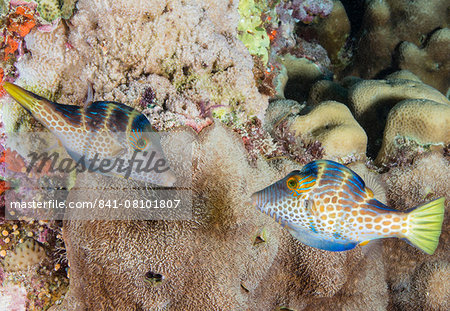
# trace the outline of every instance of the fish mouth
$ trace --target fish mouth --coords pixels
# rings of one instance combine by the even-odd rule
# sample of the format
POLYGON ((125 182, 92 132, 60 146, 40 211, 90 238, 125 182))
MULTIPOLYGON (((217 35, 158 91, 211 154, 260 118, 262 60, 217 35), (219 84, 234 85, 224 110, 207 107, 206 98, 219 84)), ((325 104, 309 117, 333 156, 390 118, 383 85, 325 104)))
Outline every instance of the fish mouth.
POLYGON ((4 82, 3 87, 9 95, 26 108, 26 109, 31 110, 35 106, 37 101, 42 100, 43 98, 16 85, 8 82, 4 82))

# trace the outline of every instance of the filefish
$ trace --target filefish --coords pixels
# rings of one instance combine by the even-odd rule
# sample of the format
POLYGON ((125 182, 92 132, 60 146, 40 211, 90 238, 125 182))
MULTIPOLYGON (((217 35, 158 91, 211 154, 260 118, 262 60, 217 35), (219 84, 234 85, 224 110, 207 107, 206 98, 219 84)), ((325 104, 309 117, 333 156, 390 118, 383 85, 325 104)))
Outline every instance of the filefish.
POLYGON ((158 137, 147 118, 137 110, 120 103, 108 101, 101 101, 91 102, 83 107, 72 105, 66 105, 53 102, 8 82, 4 82, 3 87, 15 100, 57 137, 72 159, 78 162, 81 158, 95 171, 112 176, 129 178, 164 186, 172 186, 177 179, 168 166, 158 137), (100 167, 101 160, 110 160, 110 170, 100 167), (136 164, 142 160, 139 168, 132 166, 131 171, 126 171, 126 166, 130 163, 136 164), (122 167, 114 165, 114 160, 122 159, 122 167), (157 170, 151 170, 151 165, 158 163, 157 170))
POLYGON ((433 254, 438 245, 444 214, 444 201, 443 197, 419 206, 405 212, 397 211, 388 207, 375 198, 373 192, 355 172, 343 165, 329 160, 319 160, 308 163, 300 170, 293 171, 284 178, 262 190, 253 194, 252 199, 253 206, 270 216, 289 231, 296 239, 309 246, 328 251, 344 251, 352 249, 359 244, 364 245, 375 239, 395 237, 403 239, 420 249, 429 254, 433 254))

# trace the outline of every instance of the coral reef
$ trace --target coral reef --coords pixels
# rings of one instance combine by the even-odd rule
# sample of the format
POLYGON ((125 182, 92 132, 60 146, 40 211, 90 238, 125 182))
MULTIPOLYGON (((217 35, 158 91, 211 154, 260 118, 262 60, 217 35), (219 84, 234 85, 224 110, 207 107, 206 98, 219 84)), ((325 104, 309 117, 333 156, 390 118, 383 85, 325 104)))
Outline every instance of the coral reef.
POLYGON ((434 87, 444 94, 448 95, 450 84, 450 63, 448 56, 450 53, 450 28, 445 28, 434 31, 423 47, 419 47, 410 42, 402 42, 399 47, 399 58, 398 62, 401 69, 406 69, 416 74, 425 83, 434 87))
MULTIPOLYGON (((374 78, 382 72, 396 66, 392 62, 392 57, 396 48, 401 42, 406 41, 419 46, 424 42, 429 34, 439 28, 445 28, 448 24, 448 2, 437 0, 420 0, 411 2, 407 0, 374 0, 365 2, 365 10, 360 31, 357 45, 355 48, 355 56, 353 64, 346 72, 365 78, 374 78)), ((361 12, 356 12, 356 14, 361 14, 361 12)), ((443 71, 449 70, 444 68, 443 71)), ((436 69, 439 71, 443 69, 436 69)))
POLYGON ((389 79, 387 80, 364 80, 357 82, 350 87, 348 93, 348 103, 357 120, 368 134, 370 149, 368 153, 372 155, 380 149, 381 134, 386 126, 386 119, 389 111, 401 101, 407 99, 424 99, 429 100, 446 105, 450 103, 447 98, 435 89, 420 82, 410 80, 396 79, 389 79))
MULTIPOLYGON (((166 155, 179 177, 174 193, 181 194, 183 186, 192 190, 192 217, 186 220, 112 221, 34 221, 25 216, 15 221, 5 219, 5 191, 14 198, 30 199, 30 188, 49 184, 48 197, 57 189, 68 189, 68 201, 77 202, 97 199, 120 200, 148 195, 154 190, 138 182, 99 175, 79 174, 74 186, 64 177, 45 172, 23 173, 25 146, 5 147, 6 132, 36 132, 44 128, 0 90, 2 110, 0 128, 0 282, 5 304, 37 310, 122 310, 448 310, 449 267, 448 250, 450 231, 448 213, 450 134, 448 46, 448 13, 446 1, 403 0, 357 1, 304 0, 286 1, 245 0, 224 2, 216 0, 70 1, 41 0, 31 1, 1 1, 0 79, 15 83, 51 100, 76 106, 90 100, 116 100, 144 112, 156 130, 170 132, 162 143, 166 155), (432 199, 446 196, 446 216, 438 249, 431 257, 400 240, 388 239, 338 253, 322 251, 301 244, 271 218, 250 207, 250 195, 305 164, 319 158, 334 159, 348 165, 362 176, 377 198, 398 210, 407 210, 432 199), (191 141, 194 150, 185 147, 191 141)), ((67 211, 67 218, 81 212, 67 211)))
POLYGON ((311 110, 307 114, 295 116, 289 126, 290 129, 296 133, 296 135, 300 135, 314 141, 319 141, 324 149, 326 157, 330 159, 342 158, 350 156, 360 157, 365 156, 367 144, 367 136, 362 128, 353 117, 349 109, 343 104, 331 101, 325 101, 311 110))
POLYGON ((381 148, 376 160, 377 163, 387 163, 389 156, 391 161, 397 156, 398 150, 404 143, 402 139, 410 140, 424 149, 428 149, 433 145, 439 145, 443 147, 450 144, 450 105, 438 103, 430 100, 418 99, 404 100, 399 102, 391 109, 387 118, 386 125, 384 132, 383 141, 381 148))
POLYGON ((350 34, 351 25, 344 7, 340 0, 333 0, 333 9, 327 18, 321 19, 317 24, 313 24, 311 27, 315 33, 314 35, 318 40, 321 46, 323 46, 327 51, 330 59, 334 66, 334 71, 336 71, 338 67, 343 67, 346 63, 345 56, 344 58, 346 42, 350 34))

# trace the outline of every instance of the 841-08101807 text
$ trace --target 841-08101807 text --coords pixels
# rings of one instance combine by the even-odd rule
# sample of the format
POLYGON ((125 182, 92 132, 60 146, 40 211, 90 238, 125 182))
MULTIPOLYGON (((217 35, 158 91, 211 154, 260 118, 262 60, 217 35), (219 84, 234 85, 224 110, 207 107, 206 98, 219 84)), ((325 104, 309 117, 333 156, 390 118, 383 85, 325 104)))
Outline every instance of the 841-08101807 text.
POLYGON ((134 199, 136 200, 125 200, 121 201, 115 200, 98 200, 97 203, 99 208, 143 208, 162 209, 166 208, 171 209, 177 208, 181 200, 177 199, 171 200, 146 200, 142 199, 140 200, 134 199))

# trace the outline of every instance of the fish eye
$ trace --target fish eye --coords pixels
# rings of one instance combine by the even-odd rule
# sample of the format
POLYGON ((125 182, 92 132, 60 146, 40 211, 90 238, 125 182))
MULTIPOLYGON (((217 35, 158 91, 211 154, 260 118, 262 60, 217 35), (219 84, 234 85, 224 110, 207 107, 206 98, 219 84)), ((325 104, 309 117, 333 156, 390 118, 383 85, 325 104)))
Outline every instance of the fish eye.
POLYGON ((142 138, 138 140, 137 143, 137 147, 139 148, 143 148, 145 147, 147 143, 145 139, 142 138))
POLYGON ((297 189, 298 185, 298 182, 296 178, 294 177, 290 177, 287 181, 286 183, 288 188, 291 190, 293 190, 297 189))

